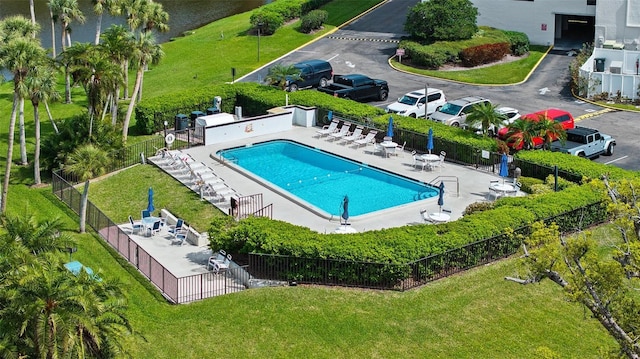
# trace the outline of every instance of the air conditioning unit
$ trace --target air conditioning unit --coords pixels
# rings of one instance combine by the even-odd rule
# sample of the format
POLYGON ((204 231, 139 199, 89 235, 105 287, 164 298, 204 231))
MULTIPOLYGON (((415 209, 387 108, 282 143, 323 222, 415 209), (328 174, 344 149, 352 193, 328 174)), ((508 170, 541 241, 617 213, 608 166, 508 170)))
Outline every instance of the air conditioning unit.
POLYGON ((609 69, 610 73, 615 74, 621 74, 622 62, 620 61, 611 61, 611 64, 609 69))

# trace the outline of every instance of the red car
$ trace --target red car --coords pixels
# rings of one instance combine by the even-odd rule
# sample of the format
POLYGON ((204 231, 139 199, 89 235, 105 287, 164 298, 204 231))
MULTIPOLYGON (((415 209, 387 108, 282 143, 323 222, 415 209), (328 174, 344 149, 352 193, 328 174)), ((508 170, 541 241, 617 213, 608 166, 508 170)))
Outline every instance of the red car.
MULTIPOLYGON (((525 115, 521 117, 522 120, 537 121, 542 117, 546 117, 556 122, 561 124, 563 129, 567 130, 575 127, 574 119, 569 112, 552 108, 525 115)), ((516 146, 513 141, 508 141, 506 136, 509 130, 508 126, 498 130, 498 136, 501 140, 506 141, 508 146, 516 150, 522 149, 524 143, 520 143, 516 146)), ((534 137, 533 139, 534 147, 537 148, 541 147, 544 141, 542 137, 534 137)))

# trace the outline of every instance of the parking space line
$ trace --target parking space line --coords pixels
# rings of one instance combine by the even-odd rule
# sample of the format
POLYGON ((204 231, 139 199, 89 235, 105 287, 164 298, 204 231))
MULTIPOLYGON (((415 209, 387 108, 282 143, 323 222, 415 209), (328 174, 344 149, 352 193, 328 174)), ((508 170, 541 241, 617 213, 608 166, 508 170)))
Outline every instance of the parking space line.
POLYGON ((619 161, 628 157, 629 156, 625 156, 618 158, 604 163, 607 165, 618 161, 619 161))

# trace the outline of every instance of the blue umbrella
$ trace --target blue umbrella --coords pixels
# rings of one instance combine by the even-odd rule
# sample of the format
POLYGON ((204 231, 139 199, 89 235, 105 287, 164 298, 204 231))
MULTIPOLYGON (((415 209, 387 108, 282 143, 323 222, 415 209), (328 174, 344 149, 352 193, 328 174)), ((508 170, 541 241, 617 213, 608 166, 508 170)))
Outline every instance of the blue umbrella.
POLYGON ((388 125, 387 134, 388 137, 393 137, 394 133, 393 132, 393 120, 392 116, 390 116, 388 125))
POLYGON ((442 207, 444 203, 444 186, 445 188, 443 181, 441 181, 439 187, 439 191, 438 204, 440 208, 440 212, 442 209, 442 207))
POLYGON ((346 225, 349 217, 348 208, 349 200, 347 195, 345 195, 343 199, 343 204, 342 202, 343 207, 343 211, 341 215, 342 219, 344 219, 344 222, 346 225))
POLYGON ((148 193, 148 205, 147 209, 150 213, 154 211, 155 210, 153 198, 154 192, 153 194, 153 190, 150 186, 149 188, 148 193))
POLYGON ((499 173, 500 176, 504 178, 508 177, 508 158, 506 154, 502 154, 501 159, 499 173))
POLYGON ((433 131, 431 127, 428 132, 427 149, 429 153, 430 154, 434 147, 433 140, 433 131))

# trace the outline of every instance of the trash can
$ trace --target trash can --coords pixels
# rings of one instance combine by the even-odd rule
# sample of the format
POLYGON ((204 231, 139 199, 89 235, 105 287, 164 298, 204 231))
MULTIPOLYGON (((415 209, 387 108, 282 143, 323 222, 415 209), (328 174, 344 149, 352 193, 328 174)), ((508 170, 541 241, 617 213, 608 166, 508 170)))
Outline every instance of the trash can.
POLYGON ((595 58, 595 72, 604 72, 606 58, 595 58))
POLYGON ((206 114, 201 111, 192 111, 190 115, 190 127, 195 127, 195 122, 196 118, 202 116, 206 116, 204 115, 206 114))
POLYGON ((180 131, 185 129, 188 128, 189 120, 188 116, 185 114, 179 114, 175 116, 175 129, 176 131, 180 131))

